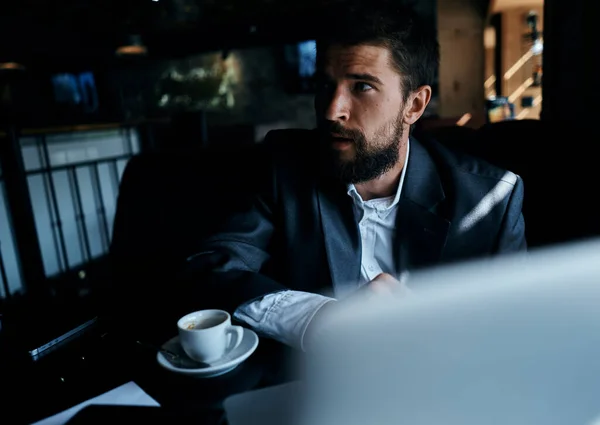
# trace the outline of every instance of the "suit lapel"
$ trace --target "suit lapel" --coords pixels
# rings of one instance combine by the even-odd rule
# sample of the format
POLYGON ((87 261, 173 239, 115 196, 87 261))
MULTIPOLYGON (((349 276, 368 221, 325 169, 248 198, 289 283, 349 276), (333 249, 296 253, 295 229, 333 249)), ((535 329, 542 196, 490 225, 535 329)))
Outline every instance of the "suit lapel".
POLYGON ((396 223, 395 254, 400 273, 414 268, 434 263, 440 260, 446 241, 450 222, 441 216, 440 212, 445 196, 438 170, 426 149, 414 139, 411 139, 410 153, 405 177, 405 181, 398 207, 396 223))
MULTIPOLYGON (((440 213, 445 196, 438 170, 426 149, 416 139, 411 139, 410 156, 408 162, 404 185, 398 206, 394 253, 400 272, 439 261, 445 245, 450 224, 440 213)), ((320 180, 317 189, 317 197, 325 246, 333 287, 336 292, 351 290, 355 288, 360 279, 361 250, 359 229, 353 214, 352 200, 342 185, 337 185, 326 178, 320 180)))
POLYGON ((360 267, 361 251, 358 227, 353 214, 352 200, 345 191, 343 186, 322 180, 317 191, 317 196, 326 252, 334 291, 338 293, 356 288, 360 278, 360 267))

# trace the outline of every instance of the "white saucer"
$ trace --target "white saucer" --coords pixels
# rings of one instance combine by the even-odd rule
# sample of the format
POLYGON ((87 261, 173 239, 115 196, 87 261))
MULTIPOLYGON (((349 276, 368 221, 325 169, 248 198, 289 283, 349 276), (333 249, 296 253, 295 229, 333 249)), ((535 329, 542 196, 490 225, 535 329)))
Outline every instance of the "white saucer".
POLYGON ((157 360, 159 364, 166 369, 176 373, 201 378, 207 378, 222 375, 234 369, 251 355, 256 349, 258 345, 259 339, 255 332, 247 328, 243 328, 243 337, 241 343, 234 349, 225 355, 220 359, 215 361, 208 365, 201 364, 189 358, 184 351, 179 341, 179 336, 174 337, 161 346, 162 348, 170 351, 178 355, 180 359, 180 364, 176 365, 170 361, 162 352, 157 353, 157 360))

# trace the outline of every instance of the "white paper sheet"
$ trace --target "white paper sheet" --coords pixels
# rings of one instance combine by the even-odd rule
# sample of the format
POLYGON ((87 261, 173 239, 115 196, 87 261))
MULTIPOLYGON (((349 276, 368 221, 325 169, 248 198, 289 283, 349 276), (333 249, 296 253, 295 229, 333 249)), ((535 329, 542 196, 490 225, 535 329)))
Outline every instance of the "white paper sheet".
POLYGON ((137 406, 161 406, 157 402, 141 389, 138 385, 131 381, 105 393, 81 403, 60 413, 37 422, 32 425, 63 425, 73 417, 77 413, 85 407, 92 404, 97 405, 114 405, 137 406))

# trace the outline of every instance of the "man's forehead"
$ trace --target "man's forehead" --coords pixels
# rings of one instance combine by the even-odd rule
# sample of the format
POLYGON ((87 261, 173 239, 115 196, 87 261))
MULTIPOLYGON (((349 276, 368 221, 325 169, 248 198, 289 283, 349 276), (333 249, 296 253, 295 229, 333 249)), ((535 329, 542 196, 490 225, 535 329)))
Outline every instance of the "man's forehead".
POLYGON ((393 71, 391 53, 388 47, 366 44, 351 46, 336 45, 334 44, 327 47, 323 53, 322 59, 323 59, 322 65, 327 69, 334 70, 347 70, 351 69, 354 72, 386 72, 393 71))

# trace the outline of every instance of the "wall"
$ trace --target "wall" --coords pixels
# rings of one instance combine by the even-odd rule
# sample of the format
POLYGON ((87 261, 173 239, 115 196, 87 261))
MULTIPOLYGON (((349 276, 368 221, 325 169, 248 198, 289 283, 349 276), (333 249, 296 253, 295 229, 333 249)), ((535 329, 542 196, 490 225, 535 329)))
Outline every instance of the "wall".
POLYGON ((441 56, 439 75, 439 89, 440 95, 439 114, 442 118, 451 117, 460 117, 467 113, 473 116, 471 124, 481 124, 484 116, 484 49, 483 45, 484 25, 484 18, 480 6, 480 2, 473 0, 439 0, 437 14, 441 56))
POLYGON ((496 31, 494 26, 490 25, 485 28, 484 35, 485 60, 484 85, 484 90, 486 99, 497 95, 495 85, 496 81, 495 68, 495 50, 497 42, 496 37, 496 31))
POLYGON ((497 78, 501 78, 501 85, 502 89, 500 95, 509 97, 515 105, 515 116, 520 119, 539 119, 541 111, 542 99, 542 88, 538 86, 529 86, 527 83, 532 76, 535 64, 541 64, 542 57, 530 54, 532 42, 525 37, 530 31, 525 18, 531 10, 538 14, 538 30, 543 32, 543 23, 544 19, 543 8, 538 6, 524 7, 513 7, 496 11, 501 17, 500 33, 501 77, 495 75, 496 68, 495 61, 496 37, 493 26, 486 27, 485 48, 486 55, 485 72, 485 89, 486 97, 497 96, 494 83, 497 78), (521 107, 521 99, 525 96, 531 96, 534 100, 534 106, 526 108, 521 107))
POLYGON ((541 87, 528 87, 523 91, 523 85, 532 76, 534 63, 541 63, 541 56, 530 56, 529 51, 531 47, 531 42, 523 37, 530 31, 525 21, 527 14, 531 11, 535 11, 539 17, 538 29, 543 32, 543 9, 539 7, 533 8, 516 8, 505 10, 502 14, 502 69, 504 77, 502 81, 503 95, 509 96, 514 95, 515 110, 517 117, 539 119, 541 107, 541 87), (524 96, 532 96, 536 101, 535 107, 522 109, 520 99, 524 96), (506 73, 514 66, 523 61, 523 65, 511 75, 506 73), (515 95, 522 92, 520 96, 515 95))

